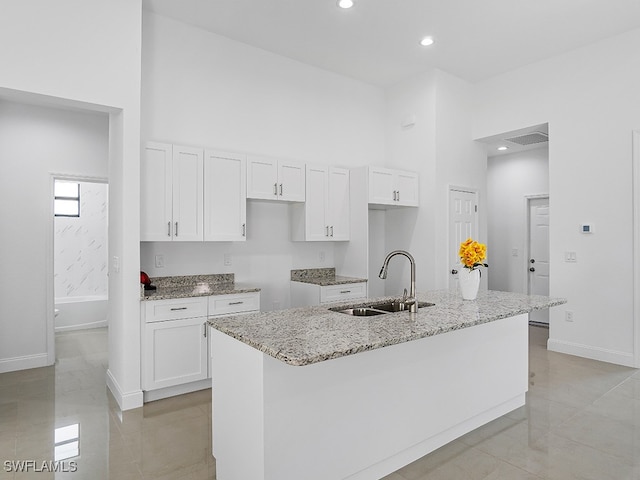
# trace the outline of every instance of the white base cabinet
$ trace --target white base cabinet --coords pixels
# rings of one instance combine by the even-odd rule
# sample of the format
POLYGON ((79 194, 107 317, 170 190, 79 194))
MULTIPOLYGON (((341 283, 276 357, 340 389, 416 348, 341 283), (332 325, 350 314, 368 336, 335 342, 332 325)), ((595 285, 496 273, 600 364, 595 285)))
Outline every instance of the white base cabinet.
POLYGON ((291 307, 315 306, 324 304, 354 300, 367 299, 367 282, 350 283, 344 284, 324 286, 294 281, 290 283, 291 299, 291 307))

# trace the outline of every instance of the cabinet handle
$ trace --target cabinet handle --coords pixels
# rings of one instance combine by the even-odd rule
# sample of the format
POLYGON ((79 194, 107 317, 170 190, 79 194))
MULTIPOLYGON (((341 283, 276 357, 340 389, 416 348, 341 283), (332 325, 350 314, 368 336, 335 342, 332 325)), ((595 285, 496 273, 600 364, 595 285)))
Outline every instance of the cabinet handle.
POLYGON ((175 235, 177 238, 178 234, 178 222, 175 222, 175 235))
POLYGON ((234 302, 229 302, 228 305, 239 305, 245 303, 242 301, 238 301, 234 302))
POLYGON ((187 309, 189 308, 187 307, 175 307, 170 309, 172 311, 188 310, 187 309))
POLYGON ((246 224, 242 224, 242 236, 245 237, 246 237, 246 224))
POLYGON ((168 222, 168 228, 167 235, 170 236, 171 236, 171 222, 168 222))
POLYGON ((283 184, 281 183, 279 187, 280 192, 279 193, 280 196, 284 195, 283 194, 283 184))
POLYGON ((277 188, 277 183, 278 182, 274 183, 274 195, 278 195, 277 188))
POLYGON ((400 192, 398 189, 397 194, 397 201, 400 201, 400 192))
POLYGON ((330 228, 331 233, 330 234, 331 237, 335 236, 334 235, 334 228, 332 225, 330 228))
POLYGON ((329 226, 327 226, 325 227, 326 231, 325 236, 328 237, 329 235, 329 226))
POLYGON ((206 339, 207 335, 207 322, 204 322, 203 325, 203 335, 206 339))
POLYGON ((340 294, 344 294, 351 293, 351 290, 342 290, 341 289, 340 294))
POLYGON ((396 190, 394 190, 393 193, 393 201, 396 201, 396 190))

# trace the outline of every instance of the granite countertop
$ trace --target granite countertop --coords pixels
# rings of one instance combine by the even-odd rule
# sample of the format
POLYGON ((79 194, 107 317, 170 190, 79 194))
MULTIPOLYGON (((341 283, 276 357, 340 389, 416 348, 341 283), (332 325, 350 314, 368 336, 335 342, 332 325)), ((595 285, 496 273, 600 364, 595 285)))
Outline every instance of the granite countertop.
MULTIPOLYGON (((434 303, 434 306, 420 308, 417 313, 399 312, 367 317, 356 317, 329 310, 327 306, 316 306, 235 316, 212 318, 208 320, 210 326, 281 361, 294 366, 303 366, 364 351, 380 348, 518 315, 566 303, 566 299, 495 291, 481 291, 475 301, 463 301, 458 293, 446 290, 417 294, 418 300, 434 303)), ((365 302, 334 304, 330 308, 364 306, 377 301, 390 300, 398 297, 382 297, 365 302)))
POLYGON ((261 289, 241 284, 235 282, 235 278, 233 273, 229 274, 194 275, 186 276, 158 277, 151 278, 151 284, 157 286, 156 290, 145 290, 141 297, 141 301, 170 299, 243 293, 252 292, 259 292, 261 289))
POLYGON ((326 286, 356 283, 367 282, 367 278, 359 278, 336 275, 335 268, 331 267, 332 268, 325 268, 303 269, 291 270, 291 281, 312 284, 322 286, 326 286))

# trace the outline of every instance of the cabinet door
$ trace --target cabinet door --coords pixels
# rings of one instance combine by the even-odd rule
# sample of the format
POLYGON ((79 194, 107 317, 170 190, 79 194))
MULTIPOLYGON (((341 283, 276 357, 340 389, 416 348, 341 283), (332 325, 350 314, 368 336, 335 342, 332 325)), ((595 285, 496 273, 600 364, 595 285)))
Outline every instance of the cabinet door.
POLYGON ((305 165, 302 163, 286 161, 278 161, 278 198, 282 200, 300 202, 305 202, 305 165))
POLYGON ((255 156, 250 156, 247 160, 247 198, 273 200, 278 198, 277 193, 277 161, 271 158, 255 156))
POLYGON ((419 206, 419 187, 418 174, 413 172, 398 172, 397 175, 396 187, 397 191, 396 198, 396 204, 406 206, 419 206))
POLYGON ((203 153, 202 149, 178 146, 173 146, 173 153, 173 241, 203 241, 203 153))
POLYGON ((246 241, 246 163, 244 155, 206 150, 204 162, 204 241, 246 241))
POLYGON ((394 171, 388 169, 376 167, 370 167, 369 172, 369 203, 393 205, 396 204, 395 197, 396 186, 395 185, 395 176, 394 171))
POLYGON ((172 237, 172 145, 150 142, 145 147, 141 160, 141 196, 140 233, 141 241, 171 241, 172 237))
POLYGON ((306 184, 307 200, 305 203, 305 241, 325 241, 330 239, 329 234, 329 226, 327 218, 328 174, 328 168, 312 166, 306 165, 306 184))
POLYGON ((328 195, 328 214, 330 230, 330 239, 336 241, 344 241, 349 240, 350 236, 350 174, 348 169, 332 167, 329 170, 328 195))
POLYGON ((205 335, 205 317, 149 323, 145 324, 145 337, 143 390, 151 390, 173 386, 190 382, 206 379, 208 375, 207 348, 207 339, 205 335))

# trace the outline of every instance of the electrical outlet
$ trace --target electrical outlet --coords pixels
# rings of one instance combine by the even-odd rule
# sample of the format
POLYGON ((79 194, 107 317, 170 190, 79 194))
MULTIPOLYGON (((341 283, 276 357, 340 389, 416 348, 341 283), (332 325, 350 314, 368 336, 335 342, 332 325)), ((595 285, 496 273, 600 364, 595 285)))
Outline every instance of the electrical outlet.
POLYGON ((224 255, 224 265, 227 266, 231 266, 232 264, 232 258, 231 254, 227 253, 225 254, 224 255))
POLYGON ((564 258, 565 262, 572 263, 576 263, 577 261, 577 255, 575 251, 565 251, 564 254, 564 258))
POLYGON ((519 248, 512 248, 512 252, 511 252, 513 257, 518 257, 519 254, 518 249, 519 248))
POLYGON ((566 312, 565 310, 565 320, 568 322, 573 322, 574 320, 574 312, 572 311, 567 310, 566 312))
POLYGON ((326 256, 324 251, 320 251, 319 254, 319 259, 321 263, 324 263, 325 261, 326 256))
POLYGON ((155 255, 155 267, 158 268, 163 268, 165 267, 164 258, 163 254, 159 254, 155 255))
POLYGON ((119 273, 120 271, 120 261, 119 256, 113 256, 112 259, 112 266, 114 273, 119 273))

